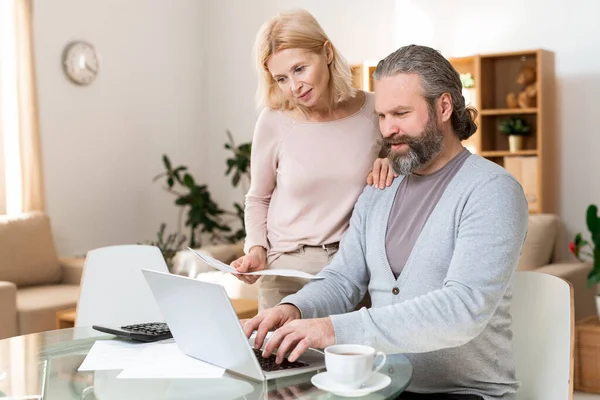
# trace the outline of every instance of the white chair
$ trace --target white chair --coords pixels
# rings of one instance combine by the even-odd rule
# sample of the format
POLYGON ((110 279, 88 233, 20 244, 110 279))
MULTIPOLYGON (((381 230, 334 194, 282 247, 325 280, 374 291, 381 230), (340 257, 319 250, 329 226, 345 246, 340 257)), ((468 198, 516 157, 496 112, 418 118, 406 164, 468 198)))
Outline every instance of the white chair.
POLYGON ((528 272, 517 272, 515 281, 512 306, 513 328, 513 341, 517 378, 522 384, 517 396, 517 400, 571 400, 573 395, 574 318, 573 293, 571 284, 564 280, 555 276, 543 273, 527 271, 528 272))
POLYGON ((110 325, 121 325, 146 322, 163 321, 162 316, 141 271, 142 268, 168 273, 168 267, 158 247, 143 245, 122 245, 96 249, 88 252, 84 265, 79 302, 78 301, 75 326, 110 325))

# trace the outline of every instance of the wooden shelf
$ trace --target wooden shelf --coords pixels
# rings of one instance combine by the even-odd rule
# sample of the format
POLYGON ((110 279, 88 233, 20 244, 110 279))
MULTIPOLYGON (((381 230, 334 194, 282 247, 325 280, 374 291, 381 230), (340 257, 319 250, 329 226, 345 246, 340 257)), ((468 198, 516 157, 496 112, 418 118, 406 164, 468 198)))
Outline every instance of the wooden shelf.
POLYGON ((534 114, 538 112, 538 108, 515 108, 513 109, 487 109, 481 110, 481 115, 485 116, 496 115, 506 115, 529 114, 534 114))
POLYGON ((369 62, 365 62, 361 64, 354 64, 350 65, 351 72, 352 76, 352 81, 353 87, 366 91, 373 92, 374 90, 374 82, 372 76, 375 70, 377 65, 369 62))
POLYGON ((538 151, 536 150, 523 150, 514 152, 506 151, 484 151, 479 154, 483 157, 507 157, 516 156, 514 157, 521 156, 534 156, 538 155, 538 151))
POLYGON ((557 193, 555 181, 556 171, 556 150, 557 142, 555 130, 555 79, 554 56, 553 52, 540 49, 488 54, 477 54, 466 57, 449 58, 449 60, 459 74, 472 73, 476 86, 475 101, 470 100, 478 111, 476 132, 462 145, 468 145, 479 155, 503 167, 516 178, 522 186, 527 199, 530 213, 556 213, 556 201, 557 193), (519 117, 530 127, 530 133, 523 138, 522 150, 513 152, 509 151, 510 143, 505 134, 500 131, 501 122, 508 117, 519 117), (526 85, 519 77, 524 68, 535 69, 535 90, 538 98, 527 103, 528 108, 512 108, 514 98, 524 91, 526 85))
POLYGON ((539 50, 535 49, 533 50, 527 50, 507 52, 495 53, 481 54, 480 57, 485 59, 486 58, 500 58, 515 57, 519 57, 536 56, 539 51, 539 50))

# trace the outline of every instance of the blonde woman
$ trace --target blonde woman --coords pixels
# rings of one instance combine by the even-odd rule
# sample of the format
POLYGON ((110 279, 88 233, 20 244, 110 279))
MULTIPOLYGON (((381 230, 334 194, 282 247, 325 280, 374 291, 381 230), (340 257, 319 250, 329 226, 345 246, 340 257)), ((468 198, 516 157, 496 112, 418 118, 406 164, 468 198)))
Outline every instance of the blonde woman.
MULTIPOLYGON (((255 126, 251 159, 251 185, 246 197, 245 212, 246 237, 244 250, 246 255, 233 262, 232 266, 240 272, 283 268, 301 270, 315 275, 328 264, 337 251, 339 242, 348 227, 354 205, 366 182, 381 188, 391 185, 394 175, 386 159, 378 159, 381 135, 374 109, 374 95, 352 88, 350 67, 333 45, 315 18, 307 11, 300 10, 282 13, 266 22, 258 33, 255 48, 259 75, 258 104, 264 107, 255 126)), ((259 282, 259 306, 261 310, 275 306, 286 296, 298 292, 307 281, 301 279, 275 276, 263 276, 259 282)), ((246 283, 255 283, 257 277, 235 275, 246 283)))

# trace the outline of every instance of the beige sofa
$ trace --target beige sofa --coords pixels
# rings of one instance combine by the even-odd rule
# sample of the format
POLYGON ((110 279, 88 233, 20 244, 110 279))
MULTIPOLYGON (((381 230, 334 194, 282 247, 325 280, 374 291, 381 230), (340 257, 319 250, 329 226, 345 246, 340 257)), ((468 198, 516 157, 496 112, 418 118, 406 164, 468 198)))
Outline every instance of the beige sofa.
POLYGON ((16 217, 0 216, 0 339, 13 336, 55 329, 56 323, 56 312, 75 307, 79 297, 79 287, 84 259, 58 258, 55 248, 49 218, 44 213, 35 212, 22 214, 16 217))
MULTIPOLYGON (((524 244, 518 269, 523 271, 530 270, 551 274, 562 278, 570 282, 574 289, 575 315, 576 321, 597 313, 595 300, 596 288, 588 289, 586 285, 587 275, 591 269, 591 264, 577 261, 562 261, 569 255, 564 250, 564 229, 558 216, 551 214, 538 214, 529 216, 528 227, 528 233, 524 244)), ((181 253, 176 260, 176 272, 205 281, 222 284, 231 298, 257 298, 257 285, 245 285, 230 274, 217 271, 208 266, 190 253, 181 253)), ((228 264, 243 254, 243 246, 239 244, 202 247, 201 251, 228 264)))
MULTIPOLYGON (((233 275, 216 270, 205 263, 188 250, 178 252, 173 263, 173 273, 198 279, 203 281, 222 285, 230 298, 241 299, 258 299, 258 284, 248 285, 243 283, 233 276, 233 275)), ((229 244, 202 246, 197 251, 210 256, 224 263, 229 264, 236 259, 244 255, 243 248, 243 243, 237 243, 235 244, 229 244)))
POLYGON ((586 283, 587 277, 592 267, 592 263, 582 263, 570 256, 564 236, 565 232, 563 224, 559 217, 553 214, 538 214, 529 216, 528 232, 522 253, 518 269, 522 271, 533 271, 546 273, 560 277, 571 283, 573 287, 575 311, 575 321, 598 313, 595 299, 597 287, 587 288, 586 283))

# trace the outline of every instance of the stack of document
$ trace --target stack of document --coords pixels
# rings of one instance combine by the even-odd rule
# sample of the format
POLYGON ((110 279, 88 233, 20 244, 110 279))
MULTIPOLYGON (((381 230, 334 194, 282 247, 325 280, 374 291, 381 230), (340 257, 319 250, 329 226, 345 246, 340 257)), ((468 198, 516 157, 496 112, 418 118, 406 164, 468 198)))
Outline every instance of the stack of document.
POLYGON ((218 378, 224 376, 224 369, 190 357, 181 352, 174 341, 147 343, 140 343, 117 340, 97 340, 85 358, 78 371, 121 370, 117 378, 126 378, 130 379, 141 378, 163 378, 167 379, 174 378, 218 378))
POLYGON ((325 279, 323 277, 319 277, 302 271, 287 269, 271 269, 243 273, 238 271, 234 268, 224 263, 205 254, 200 253, 188 247, 191 252, 210 266, 221 271, 234 274, 245 275, 271 275, 302 278, 313 280, 325 279))

